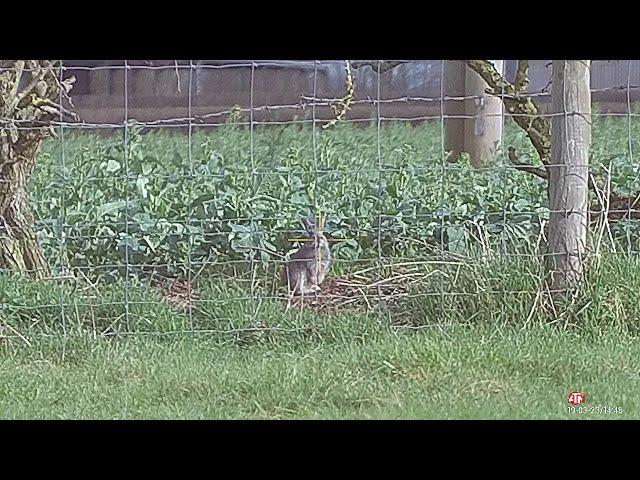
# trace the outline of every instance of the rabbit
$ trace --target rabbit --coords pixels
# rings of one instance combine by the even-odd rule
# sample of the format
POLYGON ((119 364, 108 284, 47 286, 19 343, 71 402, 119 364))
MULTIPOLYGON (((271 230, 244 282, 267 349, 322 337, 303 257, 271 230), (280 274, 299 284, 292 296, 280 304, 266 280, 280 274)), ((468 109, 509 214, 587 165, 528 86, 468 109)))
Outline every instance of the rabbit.
POLYGON ((305 227, 306 233, 310 240, 304 243, 297 252, 292 255, 288 263, 286 264, 281 276, 281 283, 287 286, 291 296, 296 295, 309 295, 320 291, 320 286, 323 282, 331 262, 331 255, 328 242, 320 227, 306 219, 301 220, 305 227))

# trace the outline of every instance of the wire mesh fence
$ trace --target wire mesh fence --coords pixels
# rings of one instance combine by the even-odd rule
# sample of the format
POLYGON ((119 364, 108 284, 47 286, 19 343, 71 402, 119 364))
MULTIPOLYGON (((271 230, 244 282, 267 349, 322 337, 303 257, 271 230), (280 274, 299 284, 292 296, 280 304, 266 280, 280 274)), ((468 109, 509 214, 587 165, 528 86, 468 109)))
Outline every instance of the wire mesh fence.
MULTIPOLYGON (((544 168, 525 132, 513 122, 514 113, 502 108, 499 146, 494 159, 483 166, 471 165, 468 156, 452 161, 445 140, 446 121, 460 117, 478 123, 478 113, 448 114, 447 104, 479 101, 477 96, 449 94, 444 62, 386 61, 349 62, 203 61, 61 63, 60 82, 74 74, 78 79, 67 100, 61 92, 60 105, 79 114, 76 120, 62 114, 52 123, 56 136, 44 142, 28 187, 38 243, 51 271, 37 281, 4 268, 0 280, 4 338, 86 331, 93 335, 162 334, 181 332, 215 332, 240 337, 278 332, 311 334, 320 323, 347 322, 355 315, 364 315, 372 323, 394 329, 416 329, 468 324, 489 311, 506 318, 511 303, 529 305, 527 322, 538 316, 543 281, 547 223, 550 213, 544 168), (302 219, 318 219, 331 251, 331 263, 317 293, 293 297, 280 279, 291 254, 306 244, 302 219), (508 146, 519 156, 510 158, 508 146)), ((632 152, 636 147, 638 62, 595 62, 592 68, 593 138, 589 171, 592 177, 590 249, 632 256, 638 251, 637 205, 640 177, 632 152)), ((528 97, 539 103, 542 118, 557 116, 546 106, 551 89, 546 61, 531 69, 528 97)), ((20 119, 5 118, 2 132, 40 128, 20 119)), ((511 82, 517 73, 508 61, 504 76, 511 82)), ((3 236, 9 223, 3 217, 3 236)))

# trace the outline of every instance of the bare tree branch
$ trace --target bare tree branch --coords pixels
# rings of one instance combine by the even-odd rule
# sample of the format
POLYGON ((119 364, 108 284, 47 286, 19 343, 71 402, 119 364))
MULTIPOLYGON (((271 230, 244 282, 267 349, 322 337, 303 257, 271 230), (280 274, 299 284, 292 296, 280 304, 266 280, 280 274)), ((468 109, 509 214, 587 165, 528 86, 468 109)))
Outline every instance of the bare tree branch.
MULTIPOLYGON (((32 79, 25 89, 15 96, 12 101, 9 107, 8 112, 12 112, 18 105, 36 86, 40 81, 44 79, 48 72, 48 68, 41 68, 35 76, 32 72, 32 79)), ((21 79, 18 76, 16 83, 21 79)))
MULTIPOLYGON (((541 161, 545 166, 549 164, 551 151, 550 138, 550 122, 540 114, 539 109, 530 97, 517 89, 516 86, 507 81, 495 68, 491 62, 484 60, 467 60, 467 65, 485 80, 489 87, 487 93, 501 97, 507 110, 514 120, 528 135, 541 161)), ((528 62, 519 64, 520 76, 528 69, 528 62)), ((521 79, 520 84, 521 89, 525 85, 525 81, 521 79)))
POLYGON ((525 93, 528 89, 529 81, 528 76, 528 72, 529 64, 528 60, 519 60, 518 65, 515 82, 515 88, 518 93, 525 93))
POLYGON ((11 90, 8 97, 10 99, 16 98, 18 91, 20 82, 25 65, 25 60, 17 60, 15 63, 15 81, 11 90))
POLYGON ((530 164, 519 162, 518 157, 516 150, 513 146, 508 146, 508 157, 509 159, 516 169, 532 174, 547 181, 549 177, 546 169, 536 167, 530 164))
POLYGON ((386 62, 370 61, 357 61, 351 63, 352 69, 358 69, 366 66, 370 66, 376 73, 382 74, 398 66, 409 62, 405 61, 390 61, 386 62))

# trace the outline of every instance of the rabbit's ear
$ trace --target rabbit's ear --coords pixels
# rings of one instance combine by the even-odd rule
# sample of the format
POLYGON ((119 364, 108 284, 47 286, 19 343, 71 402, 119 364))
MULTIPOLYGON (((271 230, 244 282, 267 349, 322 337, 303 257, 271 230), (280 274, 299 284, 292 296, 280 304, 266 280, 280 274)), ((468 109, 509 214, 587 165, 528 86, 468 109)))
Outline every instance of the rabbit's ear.
POLYGON ((315 229, 313 224, 307 218, 303 218, 302 221, 303 224, 305 228, 309 233, 313 233, 315 229))

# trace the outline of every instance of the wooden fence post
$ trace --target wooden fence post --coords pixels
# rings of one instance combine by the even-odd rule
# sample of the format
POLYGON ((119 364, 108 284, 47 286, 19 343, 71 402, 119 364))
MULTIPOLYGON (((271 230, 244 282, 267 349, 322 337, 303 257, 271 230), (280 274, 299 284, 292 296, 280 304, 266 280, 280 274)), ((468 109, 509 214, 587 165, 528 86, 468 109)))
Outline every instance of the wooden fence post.
MULTIPOLYGON (((446 152, 450 152, 447 160, 451 162, 457 162, 461 154, 465 149, 465 100, 443 100, 444 117, 444 148, 446 152)), ((452 60, 454 61, 444 61, 443 84, 444 97, 459 97, 461 98, 465 96, 465 84, 466 66, 464 61, 452 60)))
POLYGON ((549 184, 550 220, 549 225, 549 253, 551 280, 551 288, 557 293, 575 287, 583 276, 588 226, 588 159, 591 129, 590 60, 553 60, 552 98, 551 161, 549 184))
MULTIPOLYGON (((443 78, 444 82, 444 97, 470 97, 465 100, 444 100, 444 116, 460 116, 464 118, 445 118, 445 150, 451 152, 448 159, 451 163, 458 160, 462 151, 469 154, 471 164, 476 168, 482 168, 493 159, 500 145, 502 135, 503 117, 503 103, 501 99, 486 93, 487 84, 480 76, 466 66, 463 61, 445 61, 443 78)), ((504 69, 504 62, 500 60, 492 60, 496 70, 502 74, 504 69)))

